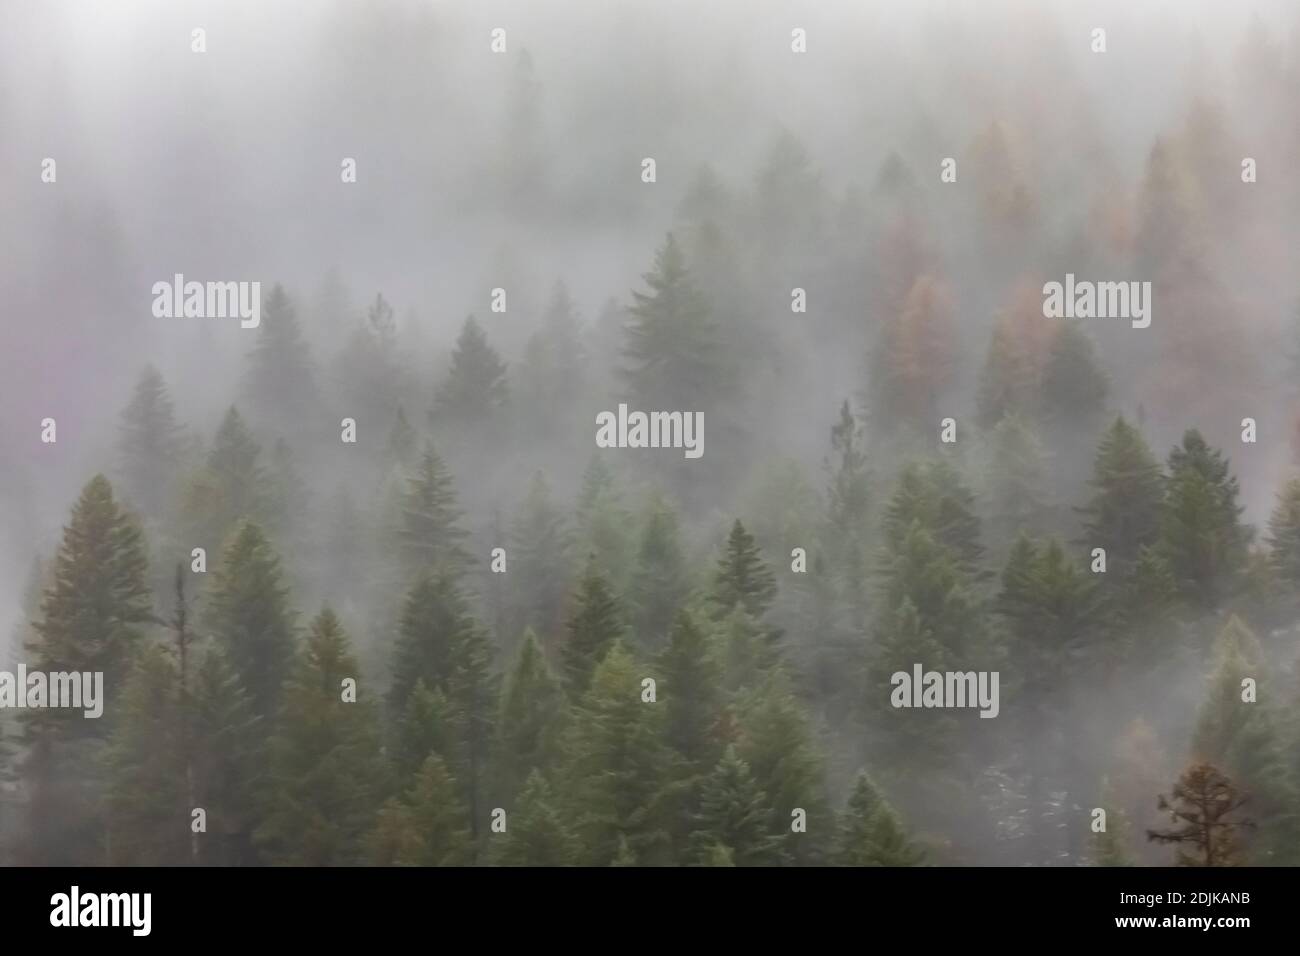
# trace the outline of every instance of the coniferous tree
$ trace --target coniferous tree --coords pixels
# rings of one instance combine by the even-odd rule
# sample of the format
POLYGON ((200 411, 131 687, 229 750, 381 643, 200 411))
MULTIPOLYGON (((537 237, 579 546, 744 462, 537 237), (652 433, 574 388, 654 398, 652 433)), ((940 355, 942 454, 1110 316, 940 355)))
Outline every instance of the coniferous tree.
POLYGON ((723 554, 718 562, 713 588, 710 598, 716 618, 727 617, 738 605, 754 618, 761 618, 771 606, 777 592, 775 577, 763 561, 760 550, 754 540, 737 518, 733 524, 723 554))
POLYGON ((720 678, 706 635, 688 611, 681 611, 677 619, 668 645, 659 657, 660 680, 659 691, 665 698, 665 740, 691 767, 699 769, 712 763, 717 755, 716 725, 721 715, 720 678))
POLYGON ((170 499, 183 454, 181 430, 175 419, 174 409, 165 383, 160 373, 151 365, 147 365, 138 380, 130 402, 122 413, 119 427, 118 448, 123 476, 122 490, 125 497, 143 511, 152 515, 162 514, 171 504, 170 499))
POLYGON ((601 457, 593 456, 583 476, 575 513, 573 555, 589 556, 604 572, 614 587, 621 589, 628 581, 632 556, 632 544, 629 538, 630 516, 625 509, 612 473, 601 457))
POLYGON ((1243 507, 1238 504, 1238 483, 1223 452, 1210 448, 1197 430, 1189 430, 1170 454, 1165 498, 1161 514, 1161 543, 1171 568, 1186 599, 1193 605, 1212 608, 1219 606, 1235 588, 1245 562, 1252 531, 1239 522, 1243 507))
POLYGON ((407 699, 419 681, 423 681, 427 689, 445 691, 453 666, 454 648, 474 626, 464 597, 450 574, 443 573, 437 576, 426 574, 418 578, 405 597, 392 662, 392 680, 388 700, 391 713, 401 714, 406 711, 407 699))
POLYGON ((549 488, 541 474, 537 473, 533 478, 528 495, 512 528, 511 591, 515 598, 514 627, 515 635, 529 627, 540 633, 549 643, 560 629, 563 603, 568 583, 567 557, 568 537, 562 514, 551 501, 549 488))
POLYGON ((376 717, 342 628, 333 612, 326 608, 314 619, 291 677, 285 684, 283 710, 269 744, 269 783, 265 815, 255 837, 271 862, 299 866, 352 865, 364 860, 364 841, 371 828, 384 785, 376 717), (345 700, 344 680, 356 681, 356 699, 345 700))
POLYGON ((257 420, 268 423, 278 432, 290 433, 315 432, 310 426, 319 404, 315 369, 307 342, 302 333, 294 305, 281 285, 277 283, 263 301, 256 345, 249 354, 247 389, 257 420))
POLYGON ((564 692, 547 664, 534 634, 528 630, 520 644, 516 660, 503 688, 500 714, 497 725, 498 737, 497 755, 501 771, 498 775, 512 794, 535 769, 547 770, 557 761, 564 716, 564 692))
POLYGON ((1068 423, 1076 427, 1096 422, 1104 412, 1110 382, 1098 362, 1095 346, 1083 330, 1075 323, 1065 322, 1058 327, 1046 360, 1041 386, 1041 405, 1044 419, 1059 426, 1068 423))
POLYGON ((248 518, 261 522, 270 518, 269 481, 260 460, 262 448, 253 437, 239 412, 232 406, 227 411, 209 449, 204 468, 190 480, 183 499, 183 512, 189 533, 188 538, 196 546, 203 546, 209 554, 215 554, 240 519, 248 518))
POLYGON ((574 610, 568 624, 568 637, 562 651, 564 681, 571 696, 579 696, 587 690, 592 675, 608 651, 620 638, 625 630, 619 603, 594 563, 589 561, 587 570, 580 582, 574 601, 574 610))
POLYGON ((397 530, 397 543, 405 575, 408 581, 415 576, 425 572, 460 576, 471 560, 462 543, 468 535, 459 525, 461 513, 457 506, 453 480, 440 457, 431 445, 426 446, 416 472, 409 478, 407 490, 402 502, 400 524, 397 530))
POLYGON ((281 686, 289 675, 295 651, 295 623, 279 560, 259 526, 247 519, 237 527, 226 544, 205 609, 205 623, 230 662, 241 684, 248 692, 256 714, 267 718, 275 713, 280 697, 281 686))
POLYGON ((529 775, 516 804, 516 808, 510 815, 506 834, 501 840, 494 854, 494 862, 503 866, 551 867, 573 865, 580 857, 581 849, 571 829, 559 809, 559 805, 541 771, 534 769, 529 775))
POLYGON ((659 710, 642 702, 641 674, 629 653, 617 642, 596 668, 589 687, 580 700, 567 750, 574 757, 567 776, 571 781, 572 815, 587 865, 649 865, 668 862, 669 822, 661 792, 667 779, 668 755, 662 746, 659 710))
POLYGON ((1161 468, 1139 431, 1119 416, 1103 438, 1098 448, 1090 484, 1094 491, 1090 501, 1078 510, 1085 523, 1080 541, 1090 550, 1098 546, 1106 550, 1108 572, 1124 572, 1133 567, 1142 548, 1154 544, 1159 536, 1161 503, 1164 489, 1161 468))
POLYGON ((671 232, 656 254, 653 269, 643 276, 649 292, 633 291, 633 304, 628 310, 631 320, 625 330, 623 377, 638 408, 656 409, 661 408, 710 409, 728 385, 722 357, 720 341, 707 302, 688 270, 684 254, 671 232))
POLYGON ((471 315, 466 320, 457 340, 448 377, 438 388, 432 412, 432 420, 465 426, 473 426, 489 420, 508 398, 506 366, 492 347, 477 320, 471 315))
POLYGON ((651 500, 644 518, 634 561, 634 570, 630 584, 631 623, 634 636, 640 646, 657 647, 666 637, 677 612, 685 600, 689 589, 679 537, 677 516, 670 506, 660 498, 656 497, 651 500))
POLYGON ((703 781, 699 809, 692 835, 697 862, 708 863, 718 846, 728 849, 732 865, 741 866, 775 865, 782 860, 784 837, 771 807, 745 762, 737 756, 734 746, 728 746, 714 769, 703 781))
POLYGON ((1295 595, 1300 593, 1300 478, 1291 478, 1279 493, 1277 502, 1269 518, 1267 540, 1270 564, 1279 581, 1295 595))
POLYGON ((1238 832, 1253 825, 1251 821, 1235 816, 1246 802, 1229 779, 1212 764, 1197 763, 1188 767, 1176 782, 1170 797, 1160 796, 1158 802, 1159 808, 1168 812, 1174 826, 1161 830, 1147 830, 1148 840, 1177 846, 1176 865, 1213 867, 1234 866, 1239 862, 1240 846, 1238 832))
POLYGON ((925 854, 907 835, 896 813, 884 799, 865 772, 858 775, 843 818, 835 861, 844 866, 879 866, 883 867, 918 866, 924 862, 925 854))
POLYGON ((426 758, 406 792, 389 799, 379 811, 374 831, 368 836, 369 860, 376 865, 421 866, 427 867, 468 865, 473 860, 473 848, 467 819, 458 789, 443 760, 435 753, 426 758))

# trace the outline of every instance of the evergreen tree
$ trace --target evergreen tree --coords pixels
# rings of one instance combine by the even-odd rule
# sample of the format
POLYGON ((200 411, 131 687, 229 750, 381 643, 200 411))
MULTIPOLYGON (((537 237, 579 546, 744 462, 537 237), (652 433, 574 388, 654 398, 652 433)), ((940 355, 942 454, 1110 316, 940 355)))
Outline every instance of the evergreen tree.
POLYGON ((433 447, 427 444, 417 469, 408 481, 408 489, 402 502, 400 524, 397 533, 397 544, 407 580, 425 571, 459 576, 472 560, 462 545, 468 534, 459 525, 461 513, 457 506, 453 479, 433 447))
POLYGON ((1233 591, 1245 562, 1252 531, 1239 522, 1243 509, 1237 502, 1238 484, 1223 453, 1209 447, 1198 431, 1189 430, 1170 454, 1165 499, 1161 514, 1161 539, 1165 555, 1186 599, 1194 605, 1212 608, 1219 606, 1233 591))
POLYGON ((419 866, 427 867, 467 865, 474 857, 468 824, 456 785, 441 758, 433 753, 424 762, 407 791, 388 800, 378 813, 375 829, 368 839, 370 861, 378 865, 419 866))
POLYGON ((241 684, 249 694, 256 714, 267 718, 275 713, 280 697, 281 686, 289 674, 295 647, 295 623, 279 560, 259 526, 247 519, 238 526, 226 544, 205 609, 205 623, 228 658, 241 684))
POLYGON ((1236 866, 1239 858, 1238 831, 1253 826, 1249 820, 1231 819, 1246 802, 1229 779, 1211 764, 1195 763, 1185 770, 1176 783, 1170 797, 1160 796, 1158 802, 1159 808, 1168 812, 1175 826, 1162 830, 1147 830, 1148 839, 1156 842, 1175 845, 1177 865, 1215 867, 1236 866))
POLYGON ((385 443, 385 457, 388 462, 402 469, 409 469, 414 462, 418 449, 418 435, 406 416, 404 408, 399 404, 396 409, 385 443))
POLYGON ((1045 452, 1035 431, 1026 419, 1017 414, 1003 416, 989 435, 989 451, 986 472, 986 498, 991 538, 1000 550, 1021 533, 1033 534, 1045 526, 1047 483, 1045 452))
POLYGON ((539 770, 534 769, 529 775, 513 812, 510 816, 506 834, 497 846, 494 862, 503 866, 551 867, 573 865, 579 858, 581 850, 573 833, 560 812, 550 787, 539 770))
POLYGON ((704 633, 689 612, 683 610, 678 616, 667 647, 660 656, 659 667, 663 676, 659 684, 659 692, 665 699, 665 738, 670 746, 693 767, 708 766, 717 756, 716 725, 721 715, 717 667, 709 652, 709 644, 704 633))
POLYGON ((515 599, 515 635, 530 627, 549 641, 560 629, 563 604, 568 583, 567 554, 568 537, 562 513, 552 503, 548 486, 539 471, 534 477, 527 497, 512 529, 511 589, 515 599))
POLYGON ((634 291, 625 336, 623 377, 638 408, 683 408, 707 411, 727 388, 727 377, 722 358, 720 341, 707 302, 688 269, 684 254, 671 233, 656 254, 653 269, 643 276, 649 292, 634 291))
POLYGON ((157 516, 170 506, 173 484, 181 464, 183 449, 181 430, 175 419, 174 409, 165 383, 161 375, 152 365, 147 365, 138 380, 131 401, 123 411, 119 428, 118 448, 123 476, 122 488, 125 497, 143 511, 157 516))
POLYGON ((372 827, 378 798, 382 795, 383 777, 375 715, 349 648, 349 641, 334 613, 326 608, 314 619, 292 675, 284 688, 284 708, 269 744, 270 777, 265 816, 255 838, 271 862, 299 866, 352 865, 363 861, 364 839, 372 827), (343 680, 354 680, 358 689, 356 700, 344 700, 343 680))
POLYGON ((525 359, 520 369, 520 393, 527 399, 524 406, 535 417, 565 416, 572 404, 582 393, 583 386, 588 376, 588 357, 581 335, 581 324, 565 284, 561 281, 556 283, 539 328, 528 340, 525 349, 525 359))
POLYGON ((761 618, 771 606, 777 592, 775 577, 763 561, 760 551, 753 538, 737 518, 733 524, 724 552, 718 563, 712 592, 710 596, 715 618, 727 617, 737 606, 742 606, 753 618, 761 618))
POLYGON ((1279 493, 1277 503, 1269 519, 1267 541, 1271 566, 1277 577, 1293 595, 1300 593, 1300 478, 1291 478, 1279 493))
POLYGON ((445 691, 452 671, 454 650, 475 627, 463 595, 451 575, 444 573, 436 576, 426 574, 418 578, 407 594, 403 605, 392 662, 392 680, 388 700, 391 713, 405 713, 408 698, 417 683, 423 680, 427 688, 445 691))
POLYGON ((1100 547, 1106 550, 1108 571, 1124 573, 1136 563, 1140 550, 1155 543, 1159 534, 1160 510, 1164 487, 1161 469, 1140 432, 1119 416, 1103 438, 1098 448, 1090 484, 1094 491, 1088 503, 1078 510, 1085 523, 1081 543, 1089 549, 1100 547))
POLYGON ((616 588, 621 588, 628 580, 632 555, 629 534, 632 519, 624 508, 612 474, 602 458, 594 455, 584 473, 575 511, 573 555, 588 555, 598 566, 604 569, 607 577, 616 588))
POLYGON ((716 848, 720 846, 727 848, 733 866, 757 866, 778 864, 782 859, 783 836, 771 807, 745 762, 737 756, 734 746, 728 746, 712 773, 703 780, 699 811, 692 834, 698 862, 707 863, 714 858, 716 848))
POLYGON ((666 637, 677 612, 686 599, 689 587, 678 532, 678 517, 668 504, 656 496, 650 502, 642 523, 642 530, 635 557, 630 596, 632 629, 638 644, 650 647, 659 646, 666 637))
POLYGON ((463 425, 475 425, 488 420, 508 399, 506 366, 489 343, 478 321, 471 315, 466 319, 456 344, 448 377, 438 388, 432 412, 432 419, 463 425))
POLYGON ((981 568, 984 552, 981 540, 981 522, 974 509, 974 497, 954 468, 945 462, 937 461, 922 465, 910 464, 901 472, 882 519, 886 555, 896 554, 911 531, 914 522, 933 537, 935 543, 949 550, 962 574, 972 581, 981 580, 985 575, 981 568))
POLYGON ((503 688, 500 717, 497 724, 498 740, 497 754, 501 771, 498 775, 512 794, 535 769, 548 770, 557 759, 564 712, 564 696, 558 681, 551 672, 533 633, 527 630, 520 645, 514 666, 503 688))
POLYGON ((1107 376, 1099 365, 1095 347, 1085 332, 1076 323, 1066 322, 1058 326, 1043 372, 1041 388, 1041 403, 1045 420, 1058 424, 1087 424, 1096 420, 1104 413, 1109 384, 1107 376))
POLYGON ((850 866, 910 867, 922 865, 925 858, 924 851, 909 839, 896 813, 884 799, 866 773, 862 771, 857 778, 842 823, 836 857, 839 865, 850 866))
POLYGON ((191 479, 183 501, 183 513, 188 524, 188 539, 212 553, 219 549, 234 526, 243 518, 266 522, 270 509, 267 475, 260 462, 261 448, 234 406, 228 409, 210 447, 204 469, 191 479))
POLYGON ((303 336, 294 305, 281 285, 277 283, 263 302, 257 340, 249 356, 247 391, 257 418, 270 424, 277 432, 314 434, 310 424, 318 414, 319 404, 315 370, 307 342, 303 336))
POLYGON ((577 697, 587 690, 592 675, 610 648, 624 633, 621 608, 604 578, 593 563, 589 563, 587 570, 580 582, 574 601, 574 610, 568 625, 568 638, 562 650, 562 663, 565 682, 571 696, 577 697))
POLYGON ((850 411, 849 401, 845 400, 841 406, 839 420, 831 429, 831 457, 825 465, 829 475, 824 536, 827 542, 828 565, 838 577, 841 591, 854 607, 854 625, 861 625, 865 619, 866 610, 861 583, 868 575, 870 568, 869 540, 872 502, 870 474, 865 449, 866 443, 862 428, 850 411))
POLYGON ((572 815, 587 865, 605 866, 612 863, 649 865, 668 862, 669 834, 662 789, 667 778, 668 755, 661 744, 659 710, 641 701, 641 673, 628 652, 616 642, 596 668, 589 687, 579 702, 567 750, 574 758, 567 775, 572 782, 572 815))
POLYGON ((422 677, 417 679, 405 698, 405 709, 398 715, 391 761, 399 779, 408 779, 417 774, 429 754, 442 754, 450 752, 450 705, 440 689, 430 687, 422 677))

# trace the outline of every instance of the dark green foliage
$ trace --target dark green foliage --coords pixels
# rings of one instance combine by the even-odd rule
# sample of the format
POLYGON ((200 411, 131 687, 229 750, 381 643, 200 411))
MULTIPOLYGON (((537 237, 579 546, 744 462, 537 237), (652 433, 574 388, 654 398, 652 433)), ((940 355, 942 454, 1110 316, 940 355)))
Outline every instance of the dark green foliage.
POLYGON ((460 425, 474 425, 490 419, 508 398, 506 367, 490 344, 478 321, 471 315, 466 319, 456 343, 448 376, 438 388, 431 416, 434 421, 460 425))
POLYGON ((592 562, 580 582, 574 601, 574 609, 568 625, 568 636, 562 650, 562 662, 565 685, 572 696, 580 695, 587 689, 591 676, 609 649, 624 633, 621 608, 610 587, 592 562))
POLYGON ((759 866, 779 863, 782 858, 783 838, 772 809, 746 763, 737 756, 734 747, 729 746, 713 771, 702 783, 699 811, 692 834, 697 862, 709 865, 716 864, 718 847, 725 847, 731 866, 759 866))
POLYGON ((897 815, 864 772, 858 775, 841 824, 841 831, 835 861, 844 866, 875 866, 892 867, 921 865, 925 858, 924 852, 909 839, 897 815))

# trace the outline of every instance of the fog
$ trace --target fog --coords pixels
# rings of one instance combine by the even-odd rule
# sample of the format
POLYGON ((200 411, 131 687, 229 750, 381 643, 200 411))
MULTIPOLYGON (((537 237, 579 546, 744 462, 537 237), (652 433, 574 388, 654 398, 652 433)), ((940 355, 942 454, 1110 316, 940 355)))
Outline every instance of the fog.
MULTIPOLYGON (((385 453, 396 404, 448 463, 476 562, 469 591, 476 615, 492 618, 489 559, 541 471, 558 508, 571 513, 596 446, 596 414, 624 402, 628 312, 671 231, 711 306, 732 386, 705 410, 705 454, 693 462, 672 451, 605 453, 634 516, 658 489, 675 507, 694 591, 705 587, 733 519, 754 531, 781 588, 776 608, 801 701, 813 722, 834 806, 841 808, 857 769, 870 763, 909 826, 928 835, 939 862, 1041 862, 1048 852, 998 855, 978 826, 963 830, 865 740, 862 687, 835 690, 845 707, 820 697, 824 607, 791 584, 790 549, 820 547, 834 423, 845 400, 863 426, 872 497, 870 551, 898 475, 910 460, 949 459, 972 490, 987 549, 979 592, 990 619, 1013 532, 1061 538, 1086 572, 1089 548, 1078 538, 1098 441, 1118 414, 1135 423, 1160 462, 1192 427, 1228 457, 1261 562, 1268 518, 1297 461, 1300 270, 1300 14, 1289 1, 1106 3, 829 0, 563 0, 48 3, 7 5, 0 17, 0 611, 0 661, 24 659, 24 598, 34 560, 55 556, 73 503, 93 474, 104 472, 145 529, 157 609, 166 615, 171 570, 195 545, 181 530, 186 488, 231 404, 249 421, 267 463, 278 438, 286 440, 299 481, 293 519, 273 534, 303 625, 326 600, 336 606, 364 667, 387 679, 395 606, 379 606, 384 503, 406 476, 385 453), (1038 420, 1044 517, 1022 529, 994 503, 998 451, 976 405, 991 335, 1017 300, 1038 311, 1043 282, 1085 279, 1154 283, 1152 326, 1137 330, 1125 319, 1079 319, 1109 384, 1096 415, 1038 420), (263 332, 226 317, 156 317, 153 286, 180 273, 186 280, 282 284, 302 326, 316 390, 303 419, 250 393, 249 355, 263 332), (160 370, 190 445, 165 499, 137 501, 121 490, 120 418, 146 365, 160 370), (896 413, 879 405, 881 344, 921 275, 935 277, 950 316, 943 375, 896 413), (481 427, 429 417, 468 314, 506 364, 511 403, 481 427), (581 324, 583 376, 563 405, 542 403, 520 383, 560 281, 581 324), (352 378, 357 335, 377 294, 393 306, 398 356, 389 380, 352 378), (356 551, 332 554, 344 498, 361 509, 356 551), (1159 219, 1164 194, 1187 197, 1178 225, 1159 219), (338 441, 342 418, 356 418, 356 444, 338 441), (793 288, 806 289, 807 312, 791 312, 793 288), (957 441, 940 442, 941 419, 952 417, 957 441), (1242 182, 1242 158, 1256 161, 1258 181, 1242 182), (792 52, 793 29, 806 30, 807 53, 792 52), (41 440, 45 418, 57 422, 57 441, 41 440), (955 183, 941 177, 945 158, 956 159, 955 183), (505 29, 505 52, 493 52, 493 29, 505 29), (1175 172, 1152 165, 1167 147, 1175 172), (1241 440, 1249 416, 1259 441, 1241 440)), ((1186 642, 1159 664, 1078 678, 1057 700, 1099 774, 1132 719, 1148 721, 1171 762, 1158 792, 1167 792, 1188 755, 1215 634, 1233 613, 1246 618, 1279 676, 1295 663, 1293 619, 1244 585, 1218 604, 1178 612, 1186 642)), ((867 666, 883 598, 866 597, 854 662, 867 666)), ((497 671, 508 671, 520 634, 493 626, 497 671)), ((996 765, 993 730, 963 752, 996 765)), ((863 572, 861 592, 875 595, 875 560, 863 572)), ((559 629, 539 636, 549 655, 563 642, 559 629)), ((929 375, 924 343, 908 354, 929 375)), ((203 542, 215 568, 222 541, 203 542)))

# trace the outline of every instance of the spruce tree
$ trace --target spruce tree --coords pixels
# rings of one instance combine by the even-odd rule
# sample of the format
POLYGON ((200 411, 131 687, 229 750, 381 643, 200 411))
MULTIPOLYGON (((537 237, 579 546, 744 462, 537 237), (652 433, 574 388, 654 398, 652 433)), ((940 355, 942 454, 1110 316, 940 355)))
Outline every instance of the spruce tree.
POLYGON ((443 573, 436 576, 427 574, 418 578, 406 595, 400 619, 391 670, 393 676, 388 698, 390 713, 401 714, 405 712, 408 698, 418 681, 423 680, 427 688, 445 691, 452 671, 454 649, 474 627, 465 599, 451 574, 443 573))
POLYGON ((1099 365, 1095 347, 1091 340, 1078 324, 1068 321, 1059 325, 1048 354, 1040 388, 1042 414, 1045 420, 1058 425, 1087 425, 1098 420, 1104 412, 1109 385, 1108 377, 1099 365))
POLYGON ((534 475, 528 495, 511 530, 512 544, 510 574, 515 605, 513 617, 515 635, 530 627, 550 643, 561 627, 561 617, 568 581, 567 555, 568 537, 563 516, 551 500, 548 485, 540 472, 534 475))
POLYGON ((375 829, 367 839, 370 863, 380 865, 435 867, 468 865, 473 859, 473 849, 467 817, 455 782, 442 759, 436 753, 428 756, 405 792, 388 800, 377 814, 375 829))
POLYGON ((592 675, 610 648, 625 632, 620 605, 607 583, 593 562, 589 562, 587 570, 580 581, 574 600, 574 609, 568 623, 568 638, 562 649, 562 666, 565 684, 571 696, 576 698, 586 691, 592 675))
POLYGON ((450 752, 450 706, 441 689, 430 687, 423 678, 418 678, 406 696, 405 709, 398 714, 391 753, 394 769, 399 779, 408 779, 415 775, 430 754, 444 754, 450 752))
POLYGON ((670 232, 663 246, 656 252, 653 270, 643 275, 648 291, 634 291, 629 323, 626 327, 622 375, 637 408, 661 408, 710 409, 726 389, 727 381, 719 338, 708 303, 688 269, 684 253, 670 232))
POLYGON ((467 317, 456 343, 448 376, 438 388, 431 416, 434 421, 460 425, 476 425, 488 420, 508 399, 506 366, 489 343, 478 321, 472 315, 467 317))
POLYGON ((589 687, 580 700, 567 749, 574 759, 566 776, 573 781, 571 811, 587 865, 650 865, 669 862, 669 823, 661 793, 667 779, 669 756, 662 745, 659 709, 641 701, 641 670, 621 644, 614 644, 597 667, 589 687))
POLYGON ((1161 541, 1163 549, 1185 598, 1193 605, 1208 608, 1218 607, 1234 592, 1244 565, 1252 531, 1239 521, 1244 508, 1238 504, 1238 483, 1223 452, 1210 448, 1197 430, 1189 430, 1170 454, 1165 498, 1161 514, 1161 541))
POLYGON ((1285 484, 1269 519, 1267 540, 1270 564, 1279 581, 1290 591, 1292 596, 1300 594, 1300 478, 1292 478, 1285 484))
POLYGON ((190 480, 184 495, 183 506, 188 540, 214 554, 218 551, 233 527, 244 517, 264 523, 270 516, 271 504, 268 494, 269 482, 261 461, 261 447, 253 437, 238 410, 232 406, 223 417, 207 456, 204 468, 190 480))
POLYGON ((122 488, 124 496, 143 512, 159 516, 170 507, 173 488, 181 463, 183 448, 180 428, 175 419, 174 409, 165 383, 160 373, 151 365, 147 365, 138 380, 130 402, 122 413, 119 428, 118 449, 123 477, 122 488))
POLYGON ((249 694, 256 714, 267 718, 275 713, 280 697, 281 686, 289 675, 295 651, 295 623, 279 560, 260 527, 252 521, 244 520, 234 531, 224 548, 205 607, 205 625, 229 659, 241 684, 249 694))
POLYGON ((420 573, 427 572, 460 576, 472 560, 462 545, 468 534, 460 526, 461 512, 457 506, 453 479, 432 445, 427 445, 415 472, 408 480, 408 487, 401 506, 400 524, 397 531, 397 545, 407 581, 420 573))
POLYGON ((715 618, 725 618, 739 605, 754 618, 761 618, 771 606, 777 594, 775 576, 763 561, 760 550, 754 540, 737 518, 733 525, 722 556, 718 562, 710 598, 715 618))
POLYGON ((926 855, 907 835, 896 813, 884 799, 866 773, 862 772, 858 775, 843 818, 835 861, 844 866, 912 867, 922 865, 926 855))
POLYGON ((658 692, 664 700, 665 741, 692 767, 698 770, 712 763, 717 757, 716 725, 721 715, 722 702, 719 695, 720 677, 706 635, 689 612, 681 611, 674 626, 668 645, 659 657, 659 672, 663 675, 658 684, 658 692))
POLYGON ((313 621, 284 693, 284 706, 269 744, 269 779, 265 815, 255 838, 271 863, 305 866, 352 865, 364 860, 364 841, 373 824, 384 782, 375 714, 345 634, 335 614, 326 607, 313 621), (345 700, 344 679, 356 681, 356 700, 345 700))
POLYGON ((622 589, 628 581, 632 556, 632 543, 629 532, 633 522, 624 507, 612 473, 601 457, 593 456, 584 472, 575 510, 572 554, 579 557, 588 556, 602 569, 615 589, 622 589))
POLYGON ((703 781, 700 798, 700 808, 692 835, 697 863, 707 863, 714 858, 715 850, 719 845, 730 851, 730 860, 734 866, 758 866, 779 864, 783 858, 784 835, 775 813, 744 760, 739 758, 734 747, 729 745, 714 769, 703 781))
POLYGON ((1102 439, 1097 451, 1092 478, 1089 483, 1094 490, 1089 502, 1078 510, 1084 522, 1080 543, 1089 550, 1100 546, 1106 550, 1108 572, 1123 574, 1133 567, 1142 548, 1154 544, 1159 536, 1161 504, 1164 488, 1161 468, 1139 431, 1119 416, 1102 439))
POLYGON ((526 631, 513 667, 504 685, 497 728, 498 736, 497 756, 501 770, 497 775, 512 794, 535 769, 546 771, 557 761, 564 714, 564 695, 558 681, 551 672, 533 633, 526 631))
POLYGON ((535 768, 529 775, 510 816, 506 834, 494 846, 493 862, 501 866, 524 867, 551 867, 572 865, 580 858, 581 848, 560 810, 551 788, 540 771, 535 768))
POLYGON ((689 588, 679 537, 677 515, 668 504, 656 495, 650 502, 643 518, 641 535, 637 546, 630 588, 631 620, 633 633, 638 644, 645 647, 659 647, 666 638, 678 610, 686 599, 689 588))
POLYGON ((249 354, 247 389, 256 419, 268 423, 278 432, 314 434, 316 430, 310 426, 319 404, 315 369, 307 342, 302 333, 294 305, 281 285, 277 283, 263 301, 256 344, 249 354))

